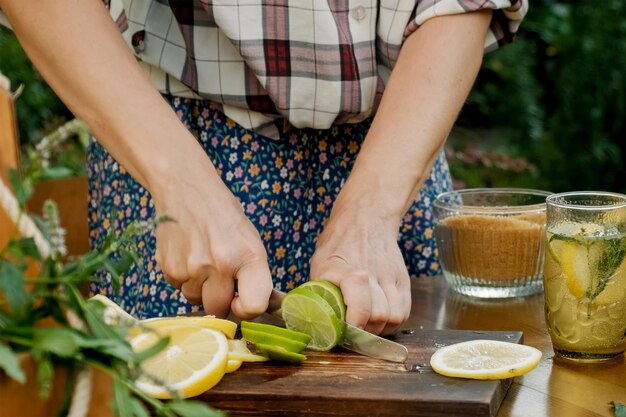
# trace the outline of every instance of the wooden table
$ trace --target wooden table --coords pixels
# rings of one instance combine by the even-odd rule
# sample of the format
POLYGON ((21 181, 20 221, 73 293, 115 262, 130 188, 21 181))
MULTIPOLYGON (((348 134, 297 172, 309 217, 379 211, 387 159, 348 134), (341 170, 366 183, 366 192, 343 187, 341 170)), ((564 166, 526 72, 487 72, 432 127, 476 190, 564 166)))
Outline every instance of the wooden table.
POLYGON ((543 294, 509 299, 477 299, 461 295, 449 289, 444 277, 413 279, 412 287, 413 307, 407 327, 420 329, 500 330, 505 331, 524 331, 524 344, 539 348, 543 354, 540 365, 530 373, 515 379, 498 412, 498 417, 555 417, 614 416, 608 402, 615 400, 626 404, 626 360, 622 359, 602 364, 574 364, 555 359, 549 336, 545 327, 543 294))

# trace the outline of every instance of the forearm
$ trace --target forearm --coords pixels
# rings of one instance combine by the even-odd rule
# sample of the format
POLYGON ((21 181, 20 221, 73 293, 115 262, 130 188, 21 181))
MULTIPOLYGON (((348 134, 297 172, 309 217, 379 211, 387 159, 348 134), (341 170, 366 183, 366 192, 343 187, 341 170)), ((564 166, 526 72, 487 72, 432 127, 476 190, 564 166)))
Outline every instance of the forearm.
POLYGON ((40 72, 74 114, 88 124, 94 135, 135 178, 151 191, 159 189, 170 175, 184 169, 201 171, 210 176, 211 165, 197 143, 149 81, 136 61, 100 0, 69 1, 65 0, 0 0, 0 6, 7 16, 21 43, 40 72))
POLYGON ((339 206, 376 207, 382 218, 389 219, 397 225, 427 177, 446 139, 471 88, 482 61, 484 40, 492 12, 479 12, 462 15, 439 17, 427 22, 406 40, 388 83, 379 108, 350 176, 338 200, 339 206))

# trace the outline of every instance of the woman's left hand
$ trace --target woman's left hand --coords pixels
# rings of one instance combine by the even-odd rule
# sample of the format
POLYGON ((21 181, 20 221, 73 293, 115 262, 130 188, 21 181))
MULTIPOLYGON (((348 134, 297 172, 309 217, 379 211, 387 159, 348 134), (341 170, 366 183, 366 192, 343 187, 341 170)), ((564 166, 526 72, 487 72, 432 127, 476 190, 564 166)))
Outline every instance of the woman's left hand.
POLYGON ((372 209, 358 207, 352 208, 344 207, 338 202, 318 239, 316 250, 311 260, 311 280, 329 280, 341 288, 347 308, 347 322, 375 334, 392 334, 408 319, 411 307, 411 297, 409 275, 397 243, 398 223, 382 217, 372 209))

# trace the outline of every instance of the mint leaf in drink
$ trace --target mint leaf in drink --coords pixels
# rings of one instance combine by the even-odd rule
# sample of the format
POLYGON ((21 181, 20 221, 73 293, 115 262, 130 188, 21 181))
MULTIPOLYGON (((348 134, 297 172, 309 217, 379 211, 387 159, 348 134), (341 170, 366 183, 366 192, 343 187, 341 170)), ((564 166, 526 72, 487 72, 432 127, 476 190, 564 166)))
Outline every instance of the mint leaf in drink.
POLYGON ((598 272, 598 284, 590 296, 591 301, 595 298, 605 289, 607 284, 613 276, 626 257, 626 236, 618 239, 616 238, 604 240, 604 247, 597 261, 595 270, 598 272))

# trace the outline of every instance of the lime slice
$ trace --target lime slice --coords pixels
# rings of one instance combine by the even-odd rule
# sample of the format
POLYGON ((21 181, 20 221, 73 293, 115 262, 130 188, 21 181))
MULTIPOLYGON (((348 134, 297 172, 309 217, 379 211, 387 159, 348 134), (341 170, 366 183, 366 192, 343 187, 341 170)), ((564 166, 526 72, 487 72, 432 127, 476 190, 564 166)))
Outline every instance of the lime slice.
POLYGON ((436 351, 431 357, 430 364, 434 371, 445 376, 485 380, 498 379, 504 379, 522 375, 534 369, 540 361, 542 354, 538 349, 528 346, 507 342, 488 340, 473 340, 446 346, 436 351))
POLYGON ((346 305, 345 305, 341 290, 331 282, 323 280, 316 280, 307 282, 301 285, 299 288, 304 288, 313 292, 321 296, 331 307, 337 316, 343 321, 345 321, 346 315, 346 305))
MULTIPOLYGON (((306 344, 308 344, 311 339, 310 335, 305 333, 268 324, 248 321, 244 321, 240 322, 242 333, 247 330, 253 330, 253 331, 277 336, 306 344)), ((250 342, 254 343, 253 341, 246 338, 250 342)))
POLYGON ((342 339, 344 331, 344 326, 328 303, 319 295, 304 288, 296 288, 288 293, 283 300, 282 305, 282 314, 287 328, 293 330, 305 333, 312 336, 307 348, 319 351, 328 351, 338 344, 342 339))
POLYGON ((278 361, 289 362, 301 362, 306 360, 306 356, 302 354, 296 352, 292 352, 287 350, 280 346, 272 345, 260 344, 255 345, 262 355, 266 356, 272 360, 278 361))
POLYGON ((261 344, 279 346, 291 352, 299 353, 306 348, 308 341, 307 343, 290 338, 247 328, 242 328, 242 335, 245 340, 256 345, 261 344))

